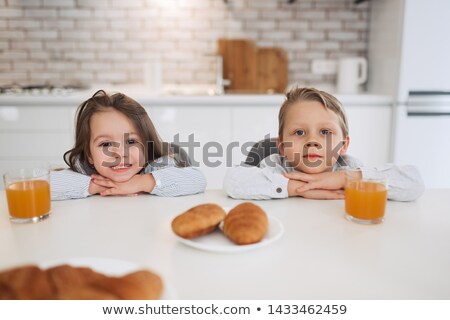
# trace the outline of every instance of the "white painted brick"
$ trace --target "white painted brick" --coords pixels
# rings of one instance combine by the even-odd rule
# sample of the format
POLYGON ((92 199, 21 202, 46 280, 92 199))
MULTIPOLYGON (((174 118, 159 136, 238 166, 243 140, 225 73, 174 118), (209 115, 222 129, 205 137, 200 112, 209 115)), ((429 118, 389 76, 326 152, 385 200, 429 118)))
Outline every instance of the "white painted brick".
POLYGON ((309 71, 309 66, 311 65, 307 62, 305 62, 293 61, 289 63, 289 68, 296 71, 309 71))
POLYGON ((271 30, 275 29, 276 25, 275 21, 265 21, 259 20, 261 21, 253 21, 247 22, 244 24, 246 28, 246 29, 255 30, 271 30))
POLYGON ((368 45, 366 41, 362 41, 364 42, 344 42, 342 45, 342 49, 344 50, 361 51, 365 51, 368 49, 368 45))
POLYGON ((78 67, 78 63, 69 61, 49 61, 46 63, 47 65, 48 70, 55 71, 77 71, 79 66, 78 67))
POLYGON ((8 27, 11 29, 39 29, 42 25, 43 24, 39 21, 33 20, 27 20, 21 19, 19 20, 9 20, 8 23, 8 27))
POLYGON ((49 30, 47 31, 41 30, 39 31, 28 31, 27 33, 27 37, 30 39, 56 39, 58 35, 58 32, 55 30, 49 30))
POLYGON ((314 31, 298 31, 294 33, 296 39, 309 40, 315 40, 315 41, 319 40, 323 40, 326 38, 324 32, 314 31))
POLYGON ((52 72, 46 71, 48 72, 40 72, 32 73, 30 79, 32 82, 37 81, 35 82, 48 81, 49 83, 51 82, 56 80, 54 79, 59 79, 61 78, 61 74, 57 72, 52 72))
POLYGON ((331 40, 342 40, 346 41, 357 40, 358 38, 358 32, 342 31, 341 31, 333 32, 333 31, 328 33, 328 38, 331 40))
POLYGON ((180 2, 179 0, 178 7, 181 9, 194 8, 198 8, 205 9, 210 8, 210 6, 209 1, 201 0, 181 0, 180 2))
POLYGON ((144 1, 140 0, 122 1, 124 0, 111 0, 111 6, 114 8, 142 8, 144 5, 144 1))
POLYGON ((294 12, 292 11, 280 10, 264 10, 260 11, 260 16, 264 19, 276 19, 280 20, 285 19, 292 19, 294 15, 294 12))
POLYGON ((250 9, 246 9, 235 12, 234 12, 231 14, 232 18, 240 20, 247 20, 245 21, 252 20, 257 20, 260 16, 260 15, 259 11, 249 10, 250 9))
POLYGON ((82 81, 88 83, 92 83, 95 79, 94 75, 92 72, 78 71, 79 72, 74 71, 74 72, 67 73, 63 73, 63 74, 62 78, 65 80, 71 80, 76 82, 78 81, 82 81))
POLYGON ((209 21, 205 21, 197 20, 198 21, 192 20, 182 20, 177 22, 178 27, 179 27, 183 30, 201 30, 210 28, 210 24, 209 21))
POLYGON ((32 49, 30 50, 42 49, 43 47, 43 43, 40 41, 12 41, 11 44, 12 49, 32 49))
POLYGON ((311 50, 304 51, 306 52, 299 53, 299 58, 308 59, 324 59, 328 56, 327 55, 325 51, 316 51, 309 49, 311 50))
POLYGON ((126 14, 126 11, 124 10, 120 10, 116 9, 112 10, 113 9, 105 10, 104 8, 100 8, 97 10, 98 9, 94 9, 93 14, 94 18, 103 19, 116 19, 125 18, 126 14))
POLYGON ((44 47, 49 50, 58 51, 67 50, 75 50, 77 47, 76 42, 72 41, 68 41, 64 40, 65 41, 55 40, 57 41, 52 40, 48 40, 44 42, 44 47))
POLYGON ((5 20, 0 20, 0 29, 7 29, 7 21, 5 20))
POLYGON ((26 82, 27 77, 27 73, 25 72, 11 71, 13 72, 0 73, 0 80, 3 84, 20 83, 24 83, 25 80, 26 82))
POLYGON ((327 9, 332 10, 345 9, 348 2, 350 1, 346 0, 345 1, 339 0, 315 0, 315 8, 318 9, 322 10, 327 9))
POLYGON ((94 62, 88 61, 90 62, 81 62, 80 65, 81 69, 87 71, 93 71, 110 70, 112 65, 108 62, 94 62))
POLYGON ((314 30, 341 30, 342 26, 342 22, 338 21, 333 21, 327 20, 329 21, 313 21, 311 24, 311 28, 314 30))
POLYGON ((105 8, 110 6, 110 4, 109 0, 94 0, 96 1, 88 0, 76 0, 77 2, 77 6, 81 8, 105 8))
POLYGON ((100 71, 95 73, 95 79, 103 81, 107 81, 111 83, 119 83, 124 82, 127 78, 126 72, 114 71, 100 71))
POLYGON ((110 48, 113 50, 124 50, 128 51, 135 50, 142 50, 144 45, 143 44, 142 42, 136 41, 126 41, 114 42, 115 41, 111 42, 110 48))
POLYGON ((320 49, 321 50, 338 50, 340 49, 340 45, 339 42, 333 41, 322 41, 318 42, 311 42, 310 45, 311 49, 316 50, 320 49))
POLYGON ((315 8, 313 7, 314 3, 311 1, 307 2, 301 1, 296 1, 296 2, 292 4, 288 4, 288 3, 284 1, 282 2, 281 3, 281 9, 297 11, 300 10, 311 9, 315 8))
POLYGON ((149 49, 161 51, 171 50, 175 50, 177 46, 177 43, 173 41, 169 41, 163 40, 162 41, 158 41, 157 43, 150 42, 146 42, 142 45, 144 45, 144 49, 148 50, 149 49))
POLYGON ((51 58, 51 53, 47 51, 38 51, 34 50, 29 53, 30 59, 37 60, 47 60, 51 58))
POLYGON ((141 30, 131 32, 127 32, 126 37, 127 40, 144 41, 150 41, 155 42, 161 39, 158 32, 154 30, 145 31, 141 30))
POLYGON ((69 52, 64 52, 64 58, 67 59, 72 59, 76 61, 91 61, 95 60, 96 56, 94 52, 82 51, 67 51, 69 52))
POLYGON ((139 29, 141 26, 141 21, 137 20, 114 20, 109 23, 111 29, 116 30, 132 30, 139 29))
POLYGON ((324 11, 306 10, 304 11, 299 11, 295 12, 295 17, 299 19, 309 20, 314 21, 322 20, 326 18, 326 12, 324 11))
POLYGON ((276 9, 278 6, 278 1, 268 0, 260 0, 256 1, 250 1, 248 4, 249 8, 254 8, 259 9, 263 8, 270 9, 276 9))
POLYGON ((5 60, 9 60, 14 61, 22 59, 27 59, 28 55, 27 56, 27 51, 23 50, 16 50, 12 49, 10 50, 5 50, 0 56, 0 60, 5 61, 5 60))
POLYGON ((0 30, 0 39, 5 40, 11 39, 18 40, 23 40, 25 36, 25 32, 23 31, 6 31, 0 30))
POLYGON ((292 50, 304 50, 308 48, 308 42, 304 41, 294 40, 295 41, 283 43, 282 47, 289 51, 292 50))
POLYGON ((225 37, 225 30, 221 30, 211 29, 210 30, 206 30, 198 31, 194 32, 194 39, 205 40, 217 40, 217 39, 225 37))
POLYGON ((99 52, 97 55, 98 58, 102 60, 115 61, 119 60, 123 60, 124 61, 129 59, 130 57, 128 52, 118 51, 114 51, 116 52, 99 52))
POLYGON ((127 37, 125 37, 125 32, 123 31, 98 31, 93 34, 93 39, 96 40, 123 40, 127 37))
POLYGON ((344 22, 344 29, 347 30, 352 30, 367 31, 369 28, 369 24, 365 21, 350 21, 348 22, 344 22))
MULTIPOLYGON (((9 8, 10 7, 36 7, 41 5, 41 0, 7 0, 9 8)), ((3 0, 3 4, 5 1, 3 0)))
POLYGON ((59 33, 61 38, 63 39, 72 40, 88 40, 92 39, 92 34, 90 31, 74 30, 69 31, 61 30, 59 33))
POLYGON ((178 41, 176 47, 179 49, 186 50, 186 51, 190 50, 195 51, 202 51, 204 52, 208 50, 209 48, 209 44, 204 41, 194 40, 190 40, 188 41, 178 41))
POLYGON ((109 24, 106 20, 102 20, 98 19, 99 20, 91 19, 87 20, 83 19, 77 19, 76 21, 72 21, 75 23, 76 28, 93 30, 93 32, 97 32, 95 31, 100 30, 108 29, 109 24))
POLYGON ((33 71, 41 71, 45 69, 45 63, 41 62, 21 61, 13 61, 13 66, 15 71, 28 71, 26 70, 33 71))
POLYGON ((12 69, 11 63, 9 62, 0 62, 0 72, 4 72, 11 71, 12 69))
POLYGON ((73 0, 43 0, 43 6, 46 7, 74 7, 75 5, 75 1, 73 0))
POLYGON ((9 42, 7 41, 1 41, 0 39, 0 50, 5 50, 10 49, 9 42))
POLYGON ((44 19, 55 18, 57 15, 57 10, 55 9, 49 9, 35 8, 32 8, 24 10, 24 15, 25 17, 36 18, 46 18, 44 19))
POLYGON ((8 8, 2 8, 0 11, 0 18, 15 18, 22 17, 22 13, 23 15, 22 9, 16 8, 10 8, 6 7, 8 8))
POLYGON ((357 20, 359 17, 359 12, 354 12, 346 10, 339 10, 337 11, 330 11, 329 14, 329 18, 333 19, 334 20, 357 20))
POLYGON ((184 40, 193 39, 194 37, 194 33, 190 31, 180 30, 165 30, 160 33, 161 38, 165 39, 178 40, 184 40))
POLYGON ((261 34, 261 38, 264 39, 283 40, 289 40, 293 38, 293 33, 290 31, 265 31, 261 34))
POLYGON ((43 21, 43 28, 46 29, 52 29, 52 28, 60 30, 63 29, 73 29, 75 26, 75 21, 71 20, 47 20, 43 21))
POLYGON ((63 9, 65 8, 61 9, 60 8, 58 16, 64 18, 88 18, 92 17, 92 10, 88 9, 76 8, 78 9, 63 9))
POLYGON ((305 21, 301 21, 290 20, 286 21, 281 21, 277 23, 279 31, 280 30, 308 30, 309 28, 309 22, 305 21))

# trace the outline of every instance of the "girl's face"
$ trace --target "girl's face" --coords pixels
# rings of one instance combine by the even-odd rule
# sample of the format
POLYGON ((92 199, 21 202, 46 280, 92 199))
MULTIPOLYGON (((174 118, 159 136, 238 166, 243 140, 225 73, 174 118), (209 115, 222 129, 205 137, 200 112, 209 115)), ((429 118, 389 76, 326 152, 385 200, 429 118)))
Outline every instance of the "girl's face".
POLYGON ((296 170, 307 173, 318 173, 331 170, 338 157, 345 155, 349 142, 349 137, 344 138, 342 130, 339 124, 339 116, 331 110, 325 108, 320 102, 314 101, 300 101, 290 106, 286 114, 282 140, 278 141, 280 151, 287 159, 296 170))
POLYGON ((124 114, 114 109, 108 109, 110 110, 94 113, 90 120, 90 128, 91 132, 90 141, 90 153, 89 162, 93 165, 99 174, 116 182, 123 182, 127 181, 139 172, 140 172, 145 163, 144 147, 143 142, 131 120, 127 118, 124 114))

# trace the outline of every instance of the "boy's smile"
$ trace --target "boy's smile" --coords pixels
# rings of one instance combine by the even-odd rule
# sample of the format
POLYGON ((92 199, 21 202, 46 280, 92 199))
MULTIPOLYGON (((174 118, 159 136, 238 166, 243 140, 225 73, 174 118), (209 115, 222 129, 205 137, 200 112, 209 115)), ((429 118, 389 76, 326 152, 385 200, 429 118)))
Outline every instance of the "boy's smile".
POLYGON ((300 101, 290 106, 287 111, 284 129, 282 137, 279 137, 279 146, 281 154, 285 157, 296 170, 307 173, 318 173, 326 171, 330 171, 337 160, 337 156, 341 156, 345 154, 349 141, 348 137, 344 138, 342 130, 339 124, 339 116, 331 110, 324 107, 320 102, 314 101, 300 101))

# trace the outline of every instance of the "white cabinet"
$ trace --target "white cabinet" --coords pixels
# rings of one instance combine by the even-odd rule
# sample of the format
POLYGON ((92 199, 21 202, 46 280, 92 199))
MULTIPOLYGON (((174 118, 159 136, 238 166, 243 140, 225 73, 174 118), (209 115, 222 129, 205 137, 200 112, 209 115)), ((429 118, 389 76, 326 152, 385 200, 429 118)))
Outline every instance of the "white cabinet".
POLYGON ((349 128, 350 143, 348 151, 348 154, 361 160, 367 166, 375 166, 384 164, 390 161, 392 115, 392 106, 388 105, 372 106, 349 106, 345 107, 347 113, 349 128))
MULTIPOLYGON (((58 167, 65 166, 62 156, 73 144, 73 116, 71 110, 72 108, 61 106, 53 106, 49 107, 43 106, 0 106, 0 175, 9 170, 20 167, 27 167, 39 165, 49 165, 52 167, 58 167)), ((3 188, 3 183, 0 183, 0 187, 3 188)))

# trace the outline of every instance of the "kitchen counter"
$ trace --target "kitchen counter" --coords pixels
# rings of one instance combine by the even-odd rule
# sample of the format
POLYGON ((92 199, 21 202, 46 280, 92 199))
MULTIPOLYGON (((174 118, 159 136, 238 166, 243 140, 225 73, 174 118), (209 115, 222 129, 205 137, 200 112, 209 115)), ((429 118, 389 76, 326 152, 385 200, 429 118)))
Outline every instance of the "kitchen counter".
MULTIPOLYGON (((278 94, 235 94, 213 95, 153 95, 146 92, 143 88, 137 87, 125 88, 112 88, 109 92, 123 92, 139 102, 144 106, 150 106, 154 105, 161 106, 222 106, 220 105, 229 106, 280 106, 284 99, 284 95, 278 94)), ((0 95, 0 106, 78 106, 82 102, 92 96, 95 90, 91 90, 74 92, 63 95, 53 95, 49 94, 45 95, 19 94, 6 94, 0 95)), ((369 94, 359 94, 355 95, 335 95, 344 105, 365 105, 380 106, 392 105, 393 101, 391 97, 383 95, 369 94)))
POLYGON ((278 218, 284 226, 285 232, 281 238, 268 246, 245 252, 224 254, 203 251, 189 247, 177 241, 170 228, 171 221, 176 215, 197 204, 211 202, 231 208, 242 201, 227 198, 221 190, 210 190, 203 194, 172 198, 149 196, 104 198, 96 196, 87 199, 52 202, 52 217, 37 224, 17 225, 8 220, 4 191, 0 192, 0 269, 31 263, 78 257, 93 257, 125 260, 153 270, 161 275, 176 297, 183 299, 450 299, 450 214, 450 189, 426 190, 420 199, 412 203, 388 202, 386 219, 383 224, 370 226, 355 224, 344 219, 344 201, 319 201, 296 198, 256 202, 269 214, 278 218))

